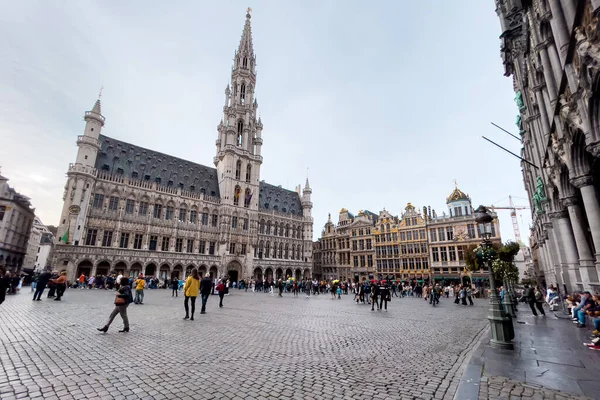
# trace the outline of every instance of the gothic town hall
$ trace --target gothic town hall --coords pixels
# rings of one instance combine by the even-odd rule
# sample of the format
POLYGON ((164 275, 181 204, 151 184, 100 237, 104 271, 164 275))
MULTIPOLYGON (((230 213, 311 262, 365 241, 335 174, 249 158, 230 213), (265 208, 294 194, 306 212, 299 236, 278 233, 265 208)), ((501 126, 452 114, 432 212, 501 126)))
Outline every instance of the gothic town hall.
POLYGON ((263 123, 257 116, 257 103, 254 97, 256 82, 256 62, 251 33, 251 17, 248 12, 231 74, 231 87, 227 85, 223 118, 217 128, 215 168, 185 160, 118 140, 104 134, 105 118, 102 114, 100 99, 85 115, 85 132, 77 138, 78 153, 75 162, 69 165, 63 199, 64 203, 57 235, 60 240, 54 251, 54 269, 67 269, 70 281, 82 273, 89 275, 103 275, 119 271, 133 276, 140 273, 165 279, 174 276, 181 278, 194 266, 214 277, 229 275, 233 281, 248 278, 310 277, 312 272, 312 244, 313 228, 311 190, 307 179, 304 189, 299 186, 293 191, 260 180, 263 123))

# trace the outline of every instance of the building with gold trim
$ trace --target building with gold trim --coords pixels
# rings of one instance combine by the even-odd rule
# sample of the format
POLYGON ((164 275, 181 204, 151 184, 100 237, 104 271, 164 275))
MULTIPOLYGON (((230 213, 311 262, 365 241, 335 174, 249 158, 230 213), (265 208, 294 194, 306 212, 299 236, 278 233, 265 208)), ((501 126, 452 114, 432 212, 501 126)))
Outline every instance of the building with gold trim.
POLYGON ((322 232, 321 238, 317 241, 318 245, 314 249, 319 259, 323 279, 339 279, 343 281, 353 280, 357 281, 373 277, 375 273, 375 258, 374 237, 372 231, 379 216, 367 210, 361 211, 355 216, 344 207, 340 211, 337 226, 332 222, 330 214, 322 232))
MULTIPOLYGON (((465 253, 470 247, 481 244, 483 238, 475 218, 470 197, 456 186, 452 193, 447 197, 446 202, 448 209, 448 214, 444 213, 439 217, 435 211, 428 211, 426 225, 428 237, 431 274, 434 281, 445 283, 471 283, 485 285, 488 280, 488 270, 482 270, 473 273, 465 270, 465 253)), ((493 217, 492 232, 492 242, 501 243, 499 223, 496 213, 491 212, 493 217)))

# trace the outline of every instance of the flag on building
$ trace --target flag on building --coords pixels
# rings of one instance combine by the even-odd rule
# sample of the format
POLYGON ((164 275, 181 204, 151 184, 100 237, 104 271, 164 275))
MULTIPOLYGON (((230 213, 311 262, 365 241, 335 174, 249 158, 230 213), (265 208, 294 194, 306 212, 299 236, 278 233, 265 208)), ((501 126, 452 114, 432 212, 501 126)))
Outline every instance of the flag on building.
POLYGON ((67 229, 67 230, 61 238, 60 241, 64 242, 66 244, 68 243, 69 231, 69 229, 67 229))

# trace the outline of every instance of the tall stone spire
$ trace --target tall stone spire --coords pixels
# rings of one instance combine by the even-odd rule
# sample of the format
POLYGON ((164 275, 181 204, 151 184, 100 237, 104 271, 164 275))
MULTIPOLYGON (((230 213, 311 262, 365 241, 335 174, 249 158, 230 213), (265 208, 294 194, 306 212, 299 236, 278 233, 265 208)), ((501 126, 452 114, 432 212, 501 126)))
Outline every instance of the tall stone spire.
POLYGON ((252 9, 248 8, 246 16, 246 19, 242 35, 236 55, 246 56, 249 58, 254 58, 254 54, 252 38, 251 27, 251 15, 250 13, 252 9))

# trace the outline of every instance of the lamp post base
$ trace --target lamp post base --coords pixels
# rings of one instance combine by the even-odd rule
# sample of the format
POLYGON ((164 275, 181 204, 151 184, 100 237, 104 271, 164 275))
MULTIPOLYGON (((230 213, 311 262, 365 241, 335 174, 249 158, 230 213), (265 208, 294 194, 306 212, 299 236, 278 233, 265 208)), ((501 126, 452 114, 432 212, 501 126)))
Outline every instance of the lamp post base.
POLYGON ((492 339, 490 341, 491 348, 510 350, 514 350, 514 343, 511 342, 514 338, 514 328, 512 318, 509 314, 505 313, 502 309, 502 305, 498 296, 496 293, 492 292, 490 302, 490 314, 488 318, 490 325, 492 339))

